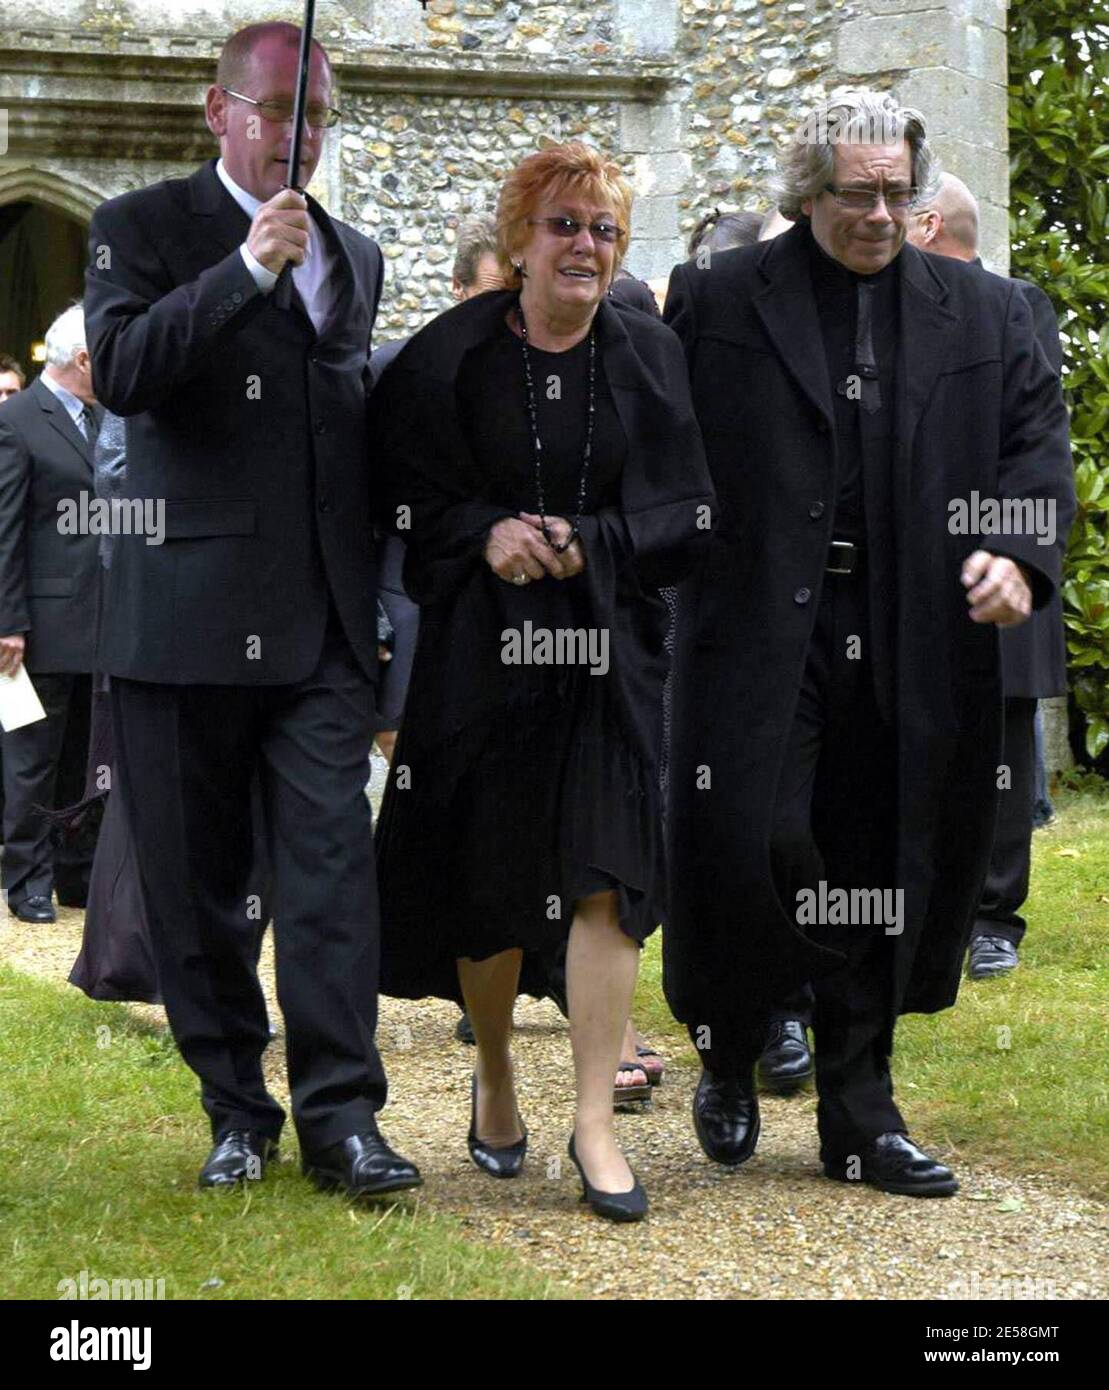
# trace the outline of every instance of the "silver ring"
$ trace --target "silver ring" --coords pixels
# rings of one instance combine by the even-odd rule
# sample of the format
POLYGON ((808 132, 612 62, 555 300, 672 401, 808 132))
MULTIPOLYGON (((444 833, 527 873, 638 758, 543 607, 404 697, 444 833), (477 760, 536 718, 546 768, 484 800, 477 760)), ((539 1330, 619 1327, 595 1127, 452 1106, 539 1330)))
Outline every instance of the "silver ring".
POLYGON ((518 586, 526 584, 528 581, 528 575, 521 573, 513 577, 512 582, 518 586))

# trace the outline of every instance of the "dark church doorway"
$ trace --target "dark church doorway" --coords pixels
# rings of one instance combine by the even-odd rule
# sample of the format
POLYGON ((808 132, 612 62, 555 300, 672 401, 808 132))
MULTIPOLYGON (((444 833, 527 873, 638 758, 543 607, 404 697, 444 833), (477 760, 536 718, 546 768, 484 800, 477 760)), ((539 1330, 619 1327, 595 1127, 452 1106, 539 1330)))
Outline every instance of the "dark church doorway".
POLYGON ((41 362, 32 361, 32 345, 41 342, 49 325, 66 307, 83 297, 85 263, 87 259, 87 229, 72 217, 27 199, 0 205, 0 352, 8 353, 22 364, 29 379, 41 370, 41 362))

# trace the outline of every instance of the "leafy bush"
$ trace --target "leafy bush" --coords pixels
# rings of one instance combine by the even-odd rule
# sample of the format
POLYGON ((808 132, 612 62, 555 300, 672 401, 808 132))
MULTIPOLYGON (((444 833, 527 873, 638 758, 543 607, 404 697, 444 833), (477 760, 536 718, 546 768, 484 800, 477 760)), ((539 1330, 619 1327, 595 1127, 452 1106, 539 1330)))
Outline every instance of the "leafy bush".
POLYGON ((1109 747, 1109 329, 1109 235, 1107 231, 1107 180, 1109 176, 1109 6, 1102 0, 1011 0, 1009 14, 1009 92, 1011 272, 1041 285, 1059 312, 1064 352, 1064 389, 1071 414, 1078 510, 1064 565, 1064 601, 1070 679, 1076 702, 1086 717, 1086 752, 1095 760, 1109 747))

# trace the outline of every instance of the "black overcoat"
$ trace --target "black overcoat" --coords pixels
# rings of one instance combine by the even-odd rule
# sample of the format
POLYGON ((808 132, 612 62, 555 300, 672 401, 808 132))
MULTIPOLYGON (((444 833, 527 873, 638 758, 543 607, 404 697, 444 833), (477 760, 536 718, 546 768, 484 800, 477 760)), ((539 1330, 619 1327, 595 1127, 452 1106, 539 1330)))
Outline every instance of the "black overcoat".
MULTIPOLYGON (((664 939, 665 989, 677 1017, 691 1024, 749 1004, 769 1005, 794 983, 830 969, 840 957, 808 943, 771 882, 769 843, 776 789, 823 583, 836 494, 836 455, 830 387, 809 269, 808 230, 800 226, 769 243, 714 255, 709 268, 680 265, 672 275, 665 316, 682 340, 721 515, 707 563, 680 593, 675 664, 670 806, 672 903, 664 939)), ((1045 548, 1029 536, 983 537, 982 546, 1028 567, 1038 608, 1054 593, 1074 503, 1066 418, 1059 382, 1036 343, 1027 301, 1014 284, 957 261, 927 256, 906 245, 902 250, 894 457, 887 554, 871 557, 890 567, 892 610, 880 615, 889 634, 893 712, 898 735, 898 851, 891 882, 905 889, 905 926, 897 940, 895 1000, 901 1011, 935 1011, 955 999, 963 950, 990 855, 1002 726, 998 631, 970 621, 959 570, 980 538, 950 533, 949 502, 971 494, 1055 499, 1059 543, 1045 548)), ((867 769, 859 768, 858 795, 866 795, 867 769)))
MULTIPOLYGON (((379 451, 387 492, 381 521, 406 540, 404 587, 421 609, 420 632, 401 733, 377 834, 383 915, 382 991, 396 994, 427 993, 427 961, 408 958, 390 908, 391 862, 411 852, 415 829, 425 843, 443 808, 437 791, 452 743, 470 726, 511 708, 520 686, 501 660, 501 613, 493 587, 502 584, 483 559, 484 543, 491 524, 513 512, 485 499, 485 479, 462 430, 455 396, 458 371, 465 354, 497 333, 514 298, 513 291, 489 291, 444 313, 415 336, 384 374, 370 401, 370 435, 379 451), (410 768, 412 786, 398 791, 395 785, 397 767, 410 768)), ((693 412, 681 343, 662 323, 606 298, 596 312, 598 354, 628 443, 619 507, 602 507, 581 519, 591 622, 609 629, 615 712, 626 740, 655 776, 660 752, 667 612, 657 590, 686 576, 708 548, 714 501, 699 430, 693 412)), ((451 890, 428 871, 426 920, 434 921, 436 894, 451 890)), ((420 917, 414 905, 406 901, 405 912, 420 917)), ((447 977, 444 993, 458 987, 447 977)))

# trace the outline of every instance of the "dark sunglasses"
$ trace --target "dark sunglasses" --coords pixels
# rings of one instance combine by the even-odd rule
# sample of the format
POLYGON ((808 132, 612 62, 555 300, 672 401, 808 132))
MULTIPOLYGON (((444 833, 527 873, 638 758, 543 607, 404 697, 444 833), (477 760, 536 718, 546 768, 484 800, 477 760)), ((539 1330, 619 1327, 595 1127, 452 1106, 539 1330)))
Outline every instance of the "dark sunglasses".
POLYGON ((565 216, 559 217, 535 218, 527 218, 529 225, 546 225, 555 236, 566 239, 575 238, 582 228, 587 226, 590 233, 594 240, 612 244, 626 234, 625 230, 610 222, 599 222, 587 224, 565 216))

